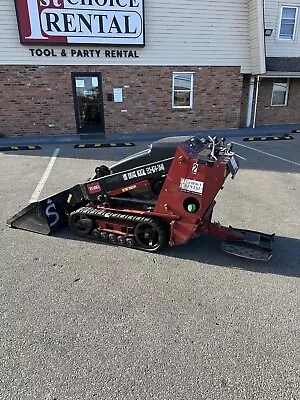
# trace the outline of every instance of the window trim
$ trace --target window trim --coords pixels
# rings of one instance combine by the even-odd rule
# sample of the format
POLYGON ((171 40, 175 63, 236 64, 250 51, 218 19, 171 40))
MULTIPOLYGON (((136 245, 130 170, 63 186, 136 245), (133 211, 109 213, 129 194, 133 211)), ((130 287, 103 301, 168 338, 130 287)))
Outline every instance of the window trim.
POLYGON ((188 71, 182 72, 175 72, 175 70, 172 74, 172 109, 192 109, 193 107, 193 103, 194 85, 194 72, 186 72, 188 71), (175 89, 174 91, 175 83, 175 75, 177 74, 181 74, 190 75, 191 77, 191 89, 189 90, 182 90, 182 92, 190 92, 190 105, 188 106, 176 106, 174 100, 175 89))
POLYGON ((300 7, 296 6, 282 5, 281 7, 280 14, 279 27, 278 32, 277 39, 281 41, 295 41, 296 31, 298 16, 298 8, 300 7), (295 9, 296 11, 294 22, 294 25, 292 38, 281 38, 280 35, 281 27, 282 23, 282 19, 283 9, 286 8, 295 9))
POLYGON ((290 83, 290 78, 279 78, 282 79, 286 79, 287 87, 285 99, 285 104, 272 104, 273 100, 274 87, 274 83, 276 83, 276 79, 280 79, 278 78, 274 78, 273 83, 272 89, 271 102, 271 106, 274 107, 286 107, 288 103, 288 99, 290 83))

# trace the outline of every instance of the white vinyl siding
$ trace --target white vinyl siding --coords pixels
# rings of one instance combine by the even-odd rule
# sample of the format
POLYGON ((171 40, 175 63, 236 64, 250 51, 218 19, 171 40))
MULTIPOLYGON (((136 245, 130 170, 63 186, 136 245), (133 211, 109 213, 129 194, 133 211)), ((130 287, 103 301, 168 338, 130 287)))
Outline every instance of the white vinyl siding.
MULTIPOLYGON (((31 56, 30 48, 47 48, 47 46, 30 45, 22 46, 20 42, 14 4, 13 0, 1 0, 0 5, 0 64, 70 65, 114 65, 118 64, 127 65, 215 66, 236 66, 241 67, 241 73, 252 73, 252 63, 256 67, 260 62, 256 55, 256 50, 250 54, 249 23, 248 5, 249 1, 254 4, 256 0, 200 0, 183 1, 179 0, 145 0, 145 47, 114 47, 93 45, 89 46, 71 46, 67 47, 55 46, 48 46, 55 49, 56 57, 36 56, 31 56), (135 50, 138 57, 134 58, 109 58, 104 56, 105 49, 117 49, 125 50, 135 50), (101 57, 70 57, 70 48, 91 50, 95 49, 101 49, 101 57), (67 48, 67 57, 61 56, 61 50, 67 48)), ((254 22, 252 29, 252 43, 255 35, 256 25, 254 22)))
POLYGON ((248 6, 249 12, 249 31, 250 47, 252 74, 262 74, 266 72, 265 59, 264 32, 263 9, 263 0, 249 0, 248 6))
POLYGON ((299 26, 300 28, 299 20, 299 16, 300 0, 294 0, 290 2, 286 1, 272 0, 265 0, 265 28, 269 29, 273 29, 272 35, 265 38, 266 42, 266 57, 300 57, 300 45, 299 26), (287 40, 280 37, 281 19, 282 7, 288 7, 297 8, 297 11, 295 21, 295 28, 293 34, 293 40, 289 39, 287 40))

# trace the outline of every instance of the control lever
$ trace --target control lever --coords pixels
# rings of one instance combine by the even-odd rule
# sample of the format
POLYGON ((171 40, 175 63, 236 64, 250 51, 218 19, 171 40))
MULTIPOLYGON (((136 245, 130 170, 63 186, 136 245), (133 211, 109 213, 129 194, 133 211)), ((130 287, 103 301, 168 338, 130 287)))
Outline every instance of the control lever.
POLYGON ((210 157, 214 159, 216 161, 217 161, 217 157, 215 155, 216 139, 216 137, 212 138, 211 136, 208 136, 209 139, 212 144, 211 148, 211 152, 210 157))

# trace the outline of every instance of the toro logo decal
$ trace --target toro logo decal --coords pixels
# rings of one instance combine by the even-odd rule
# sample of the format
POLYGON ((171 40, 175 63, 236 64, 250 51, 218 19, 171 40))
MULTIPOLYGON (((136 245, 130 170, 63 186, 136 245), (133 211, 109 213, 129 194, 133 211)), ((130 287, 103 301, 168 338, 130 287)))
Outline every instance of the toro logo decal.
POLYGON ((95 182, 87 184, 87 188, 89 193, 92 194, 98 193, 101 192, 101 187, 99 183, 100 182, 95 182))

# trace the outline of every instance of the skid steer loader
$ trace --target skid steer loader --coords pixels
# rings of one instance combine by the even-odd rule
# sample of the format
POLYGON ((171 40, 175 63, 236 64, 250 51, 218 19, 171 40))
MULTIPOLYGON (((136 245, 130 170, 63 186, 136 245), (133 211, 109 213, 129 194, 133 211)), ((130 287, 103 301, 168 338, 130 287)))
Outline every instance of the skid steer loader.
POLYGON ((149 148, 128 157, 109 167, 103 165, 96 168, 93 176, 85 182, 74 186, 54 195, 29 205, 6 222, 12 227, 44 234, 49 234, 66 225, 78 235, 92 238, 102 243, 109 243, 153 252, 168 246, 184 245, 191 239, 205 233, 209 233, 223 238, 222 247, 224 251, 238 256, 256 260, 268 260, 272 255, 274 235, 249 230, 223 226, 211 220, 215 203, 215 197, 222 188, 228 175, 234 178, 240 168, 231 143, 225 144, 225 140, 210 136, 206 139, 199 137, 182 137, 164 138, 152 143, 149 148))

